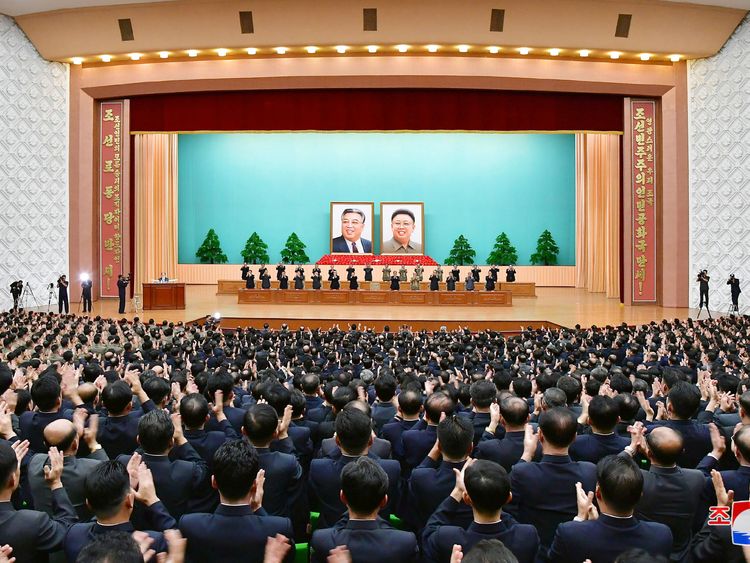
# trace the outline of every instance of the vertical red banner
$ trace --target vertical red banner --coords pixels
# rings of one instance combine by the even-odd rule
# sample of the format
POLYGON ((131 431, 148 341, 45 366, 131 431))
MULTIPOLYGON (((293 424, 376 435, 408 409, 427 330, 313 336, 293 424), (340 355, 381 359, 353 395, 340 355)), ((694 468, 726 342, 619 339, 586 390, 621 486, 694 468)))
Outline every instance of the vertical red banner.
POLYGON ((646 100, 631 100, 631 126, 632 142, 631 149, 632 179, 632 303, 656 303, 656 157, 655 153, 656 139, 655 117, 656 113, 656 105, 654 101, 646 100))
POLYGON ((100 217, 100 288, 102 297, 114 297, 118 296, 117 275, 123 272, 122 188, 123 171, 122 166, 122 152, 123 148, 122 125, 124 101, 101 102, 100 115, 100 157, 99 161, 100 217))

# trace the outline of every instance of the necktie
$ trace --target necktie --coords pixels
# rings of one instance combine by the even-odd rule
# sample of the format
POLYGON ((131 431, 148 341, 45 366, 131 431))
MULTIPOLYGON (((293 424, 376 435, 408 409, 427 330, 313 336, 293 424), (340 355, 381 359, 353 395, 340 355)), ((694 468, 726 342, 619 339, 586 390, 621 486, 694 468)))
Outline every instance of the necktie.
POLYGON ((352 253, 359 253, 358 248, 356 242, 352 242, 352 253))

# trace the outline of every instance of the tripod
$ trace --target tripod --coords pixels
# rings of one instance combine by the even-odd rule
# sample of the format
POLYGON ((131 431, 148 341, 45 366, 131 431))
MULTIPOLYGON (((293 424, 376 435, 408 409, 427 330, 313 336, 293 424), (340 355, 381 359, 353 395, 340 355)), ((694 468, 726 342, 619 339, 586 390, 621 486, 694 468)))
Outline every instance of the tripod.
POLYGON ((28 298, 29 294, 34 301, 35 307, 39 308, 39 303, 29 283, 27 281, 24 285, 23 290, 19 302, 21 304, 22 308, 26 309, 27 305, 28 298))
POLYGON ((50 311, 52 301, 54 297, 54 290, 51 283, 50 285, 49 283, 48 290, 48 298, 47 313, 51 312, 50 311))

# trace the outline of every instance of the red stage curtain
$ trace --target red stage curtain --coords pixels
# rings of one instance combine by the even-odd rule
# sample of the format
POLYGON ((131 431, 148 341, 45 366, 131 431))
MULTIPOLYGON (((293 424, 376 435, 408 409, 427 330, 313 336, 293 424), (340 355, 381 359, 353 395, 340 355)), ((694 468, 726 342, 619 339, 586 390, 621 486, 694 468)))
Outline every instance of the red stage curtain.
POLYGON ((318 130, 465 130, 488 131, 623 131, 623 97, 613 95, 477 90, 435 89, 333 89, 329 90, 288 90, 188 93, 153 95, 132 98, 130 105, 130 130, 136 132, 318 130))

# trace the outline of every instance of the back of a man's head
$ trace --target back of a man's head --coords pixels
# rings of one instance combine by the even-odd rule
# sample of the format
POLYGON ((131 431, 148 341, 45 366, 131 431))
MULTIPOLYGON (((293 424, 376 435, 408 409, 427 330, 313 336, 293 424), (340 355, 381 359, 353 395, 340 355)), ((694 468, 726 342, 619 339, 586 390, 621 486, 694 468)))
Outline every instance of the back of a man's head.
POLYGON ((168 381, 160 377, 153 376, 143 381, 143 389, 150 399, 157 405, 161 405, 166 398, 170 396, 171 388, 168 381))
POLYGON ((273 407, 279 417, 283 417, 284 410, 291 400, 291 393, 285 386, 279 383, 273 383, 265 387, 263 393, 264 397, 269 405, 273 407))
POLYGON ((495 514, 505 504, 510 500, 510 480, 504 468, 495 462, 484 460, 476 460, 464 471, 464 481, 467 493, 475 510, 481 514, 488 515, 495 514))
POLYGON ((640 406, 637 399, 631 393, 621 393, 614 397, 615 404, 618 406, 620 419, 623 421, 633 421, 638 413, 640 406))
POLYGON ((472 423, 468 418, 455 415, 446 418, 438 424, 437 433, 437 437, 440 445, 440 449, 444 457, 450 460, 457 461, 465 459, 471 452, 473 446, 474 430, 472 423))
POLYGON ((228 373, 223 371, 211 375, 207 382, 206 389, 207 398, 212 401, 215 400, 214 396, 216 391, 220 389, 223 393, 223 400, 226 402, 233 390, 234 382, 233 377, 228 373))
POLYGON ((478 408, 487 409, 495 401, 497 394, 497 389, 494 383, 485 379, 473 383, 470 388, 470 392, 472 403, 478 408))
POLYGON ((227 500, 238 501, 246 497, 250 491, 259 471, 259 458, 256 449, 245 440, 239 439, 225 442, 216 451, 213 458, 213 474, 217 488, 222 496, 227 500))
POLYGON ((582 388, 580 381, 571 376, 561 376, 557 382, 556 387, 564 392, 566 396, 566 401, 568 405, 572 405, 579 400, 582 388))
POLYGON ((115 515, 120 509, 125 498, 130 492, 130 481, 126 466, 117 460, 101 462, 85 477, 84 490, 88 505, 92 512, 99 518, 108 518, 115 515))
POLYGON ((316 395, 318 391, 320 384, 320 380, 318 376, 314 374, 307 374, 302 377, 301 382, 302 391, 307 395, 316 395))
POLYGON ((350 512, 360 515, 370 514, 380 507, 388 491, 389 481, 387 474, 375 461, 363 456, 352 462, 345 465, 341 474, 341 488, 350 512))
POLYGON ((11 476, 15 474, 19 467, 15 452, 7 441, 3 440, 0 440, 0 490, 7 489, 11 476))
POLYGON ((742 457, 744 462, 750 462, 750 426, 743 426, 732 436, 732 441, 736 449, 736 452, 742 457))
POLYGON ((554 447, 561 448, 567 448, 575 439, 577 431, 577 421, 575 416, 569 409, 562 407, 556 407, 542 412, 539 417, 539 429, 543 435, 544 441, 554 447))
POLYGON ((592 398, 588 408, 590 424, 598 431, 604 433, 609 433, 613 431, 619 419, 619 408, 613 398, 601 395, 592 398))
POLYGON ((671 407, 672 413, 678 418, 684 420, 690 419, 694 415, 698 409, 700 404, 700 392, 696 386, 683 381, 677 381, 670 388, 668 395, 668 403, 671 407))
POLYGON ((44 375, 38 379, 32 384, 31 391, 32 400, 40 411, 51 411, 56 405, 61 396, 61 387, 56 377, 52 375, 44 375))
POLYGON ((272 440, 274 435, 278 428, 279 418, 274 408, 266 404, 254 404, 245 414, 243 425, 243 429, 246 436, 258 447, 267 445, 272 440))
POLYGON ((630 457, 610 455, 597 462, 597 481, 601 496, 608 509, 615 512, 620 516, 630 515, 641 497, 643 489, 643 476, 641 471, 630 457))
POLYGON ((409 389, 401 392, 398 396, 398 401, 399 407, 403 414, 410 416, 416 416, 420 411, 422 407, 423 399, 421 392, 409 389))
POLYGON ((187 429, 198 429, 204 425, 209 413, 209 408, 207 399, 202 395, 198 393, 192 393, 183 397, 180 402, 179 409, 182 421, 187 429))
POLYGON ((436 425, 439 423, 442 412, 447 416, 452 415, 455 409, 455 403, 445 392, 434 392, 425 400, 425 415, 428 421, 429 422, 436 425))
POLYGON ((653 463, 663 467, 671 467, 675 465, 683 450, 683 438, 680 433, 668 427, 656 427, 646 435, 646 443, 653 463))
POLYGON ((133 396, 132 390, 124 380, 119 380, 107 385, 102 392, 102 401, 109 414, 114 415, 120 415, 131 404, 133 396))
POLYGON ((484 539, 475 544, 468 552, 463 555, 462 563, 519 563, 516 557, 499 539, 484 539))
POLYGON ((333 398, 331 402, 332 407, 336 412, 340 412, 350 402, 357 399, 357 391, 347 385, 341 385, 333 390, 333 398))
POLYGON ((377 398, 382 402, 387 402, 391 400, 395 394, 397 387, 397 380, 389 373, 382 373, 375 381, 374 386, 377 398))
POLYGON ((343 452, 350 455, 360 455, 365 452, 370 442, 372 431, 371 421, 368 415, 353 406, 344 408, 336 417, 335 424, 336 437, 343 452))
POLYGON ((48 424, 44 429, 43 434, 44 442, 47 447, 57 447, 59 451, 65 453, 73 446, 77 439, 78 435, 75 426, 70 420, 64 419, 57 419, 48 424))
POLYGON ((565 407, 567 404, 567 397, 564 391, 556 387, 552 387, 544 391, 542 398, 544 408, 548 409, 560 407, 565 407))
POLYGON ((139 546, 129 532, 113 530, 106 533, 93 534, 89 541, 79 553, 76 559, 76 563, 143 563, 144 559, 139 546))
POLYGON ((159 455, 163 454, 171 448, 174 434, 174 425, 169 414, 160 409, 157 409, 145 414, 140 418, 138 425, 138 441, 145 453, 159 455))
POLYGON ((510 397, 501 401, 499 405, 501 415, 507 426, 514 427, 521 427, 527 422, 529 415, 529 409, 528 404, 524 399, 517 397, 510 397))

